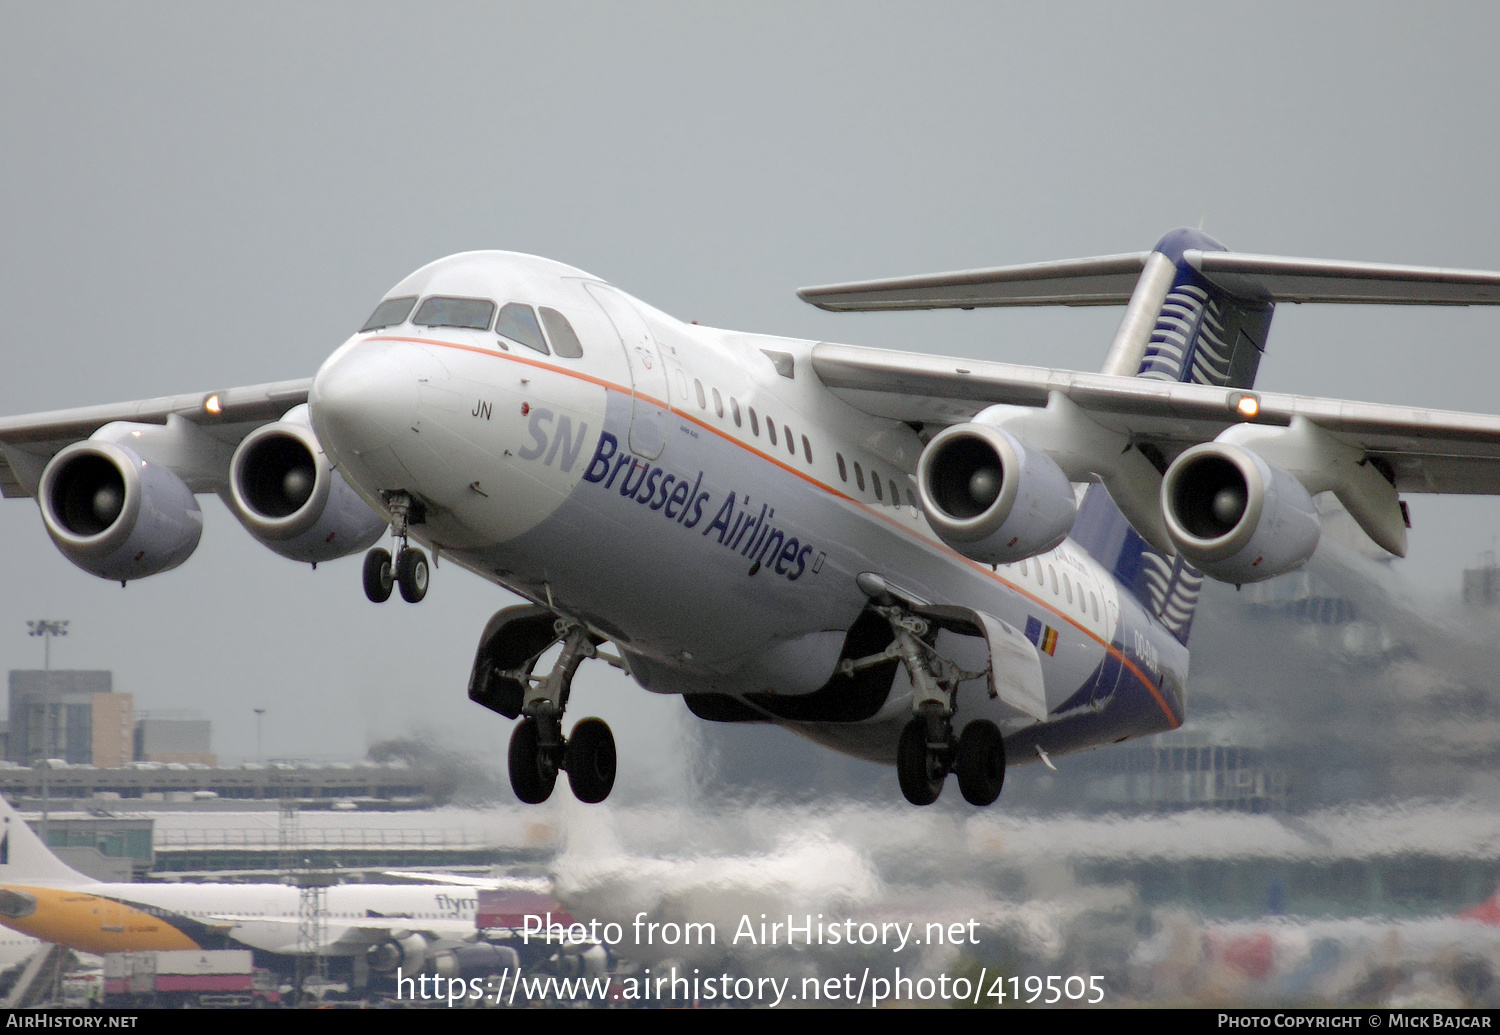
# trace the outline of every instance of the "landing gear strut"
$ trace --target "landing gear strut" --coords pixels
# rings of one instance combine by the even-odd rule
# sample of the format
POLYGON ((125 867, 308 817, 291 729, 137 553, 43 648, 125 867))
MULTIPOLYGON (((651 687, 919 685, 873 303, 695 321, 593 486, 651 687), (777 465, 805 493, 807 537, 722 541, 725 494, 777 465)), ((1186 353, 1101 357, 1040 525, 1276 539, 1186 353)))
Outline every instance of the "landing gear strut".
POLYGON ((844 660, 840 665, 844 674, 899 658, 913 686, 912 717, 903 729, 897 747, 897 777, 905 799, 921 807, 937 801, 949 772, 957 772, 962 796, 973 805, 986 806, 997 800, 1004 781, 1006 762, 1002 733, 994 723, 981 719, 970 722, 957 737, 952 726, 960 683, 986 676, 987 672, 966 672, 937 652, 932 622, 897 602, 885 592, 883 584, 870 585, 873 610, 888 620, 894 638, 884 650, 865 658, 844 660))
POLYGON ((423 550, 408 545, 408 520, 412 505, 410 497, 403 492, 390 495, 388 502, 392 513, 392 533, 399 541, 393 562, 390 552, 382 548, 374 548, 367 553, 364 563, 363 584, 367 598, 373 603, 382 603, 390 598, 393 586, 399 586, 402 598, 409 603, 419 603, 426 595, 430 580, 428 560, 423 550))
MULTIPOLYGON (((617 770, 617 749, 609 725, 599 718, 585 718, 576 723, 569 738, 562 735, 562 722, 575 672, 584 659, 601 658, 615 665, 620 659, 599 652, 594 638, 587 629, 560 618, 554 620, 552 639, 518 669, 488 673, 484 682, 520 684, 524 689, 519 711, 522 720, 514 727, 509 747, 508 766, 513 789, 520 800, 531 805, 547 800, 554 789, 559 771, 566 771, 571 790, 580 801, 591 804, 604 801, 612 790, 617 770), (561 641, 562 652, 546 676, 533 675, 531 668, 542 654, 561 641)), ((503 697, 482 689, 477 700, 487 704, 487 696, 503 697)))

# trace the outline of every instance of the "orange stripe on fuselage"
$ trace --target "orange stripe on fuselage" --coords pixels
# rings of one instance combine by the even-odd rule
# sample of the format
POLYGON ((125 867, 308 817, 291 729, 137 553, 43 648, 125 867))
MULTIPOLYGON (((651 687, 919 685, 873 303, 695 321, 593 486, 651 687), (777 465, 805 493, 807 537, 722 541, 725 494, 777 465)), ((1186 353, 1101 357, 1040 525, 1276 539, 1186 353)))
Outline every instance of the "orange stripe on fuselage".
POLYGON ((0 916, 0 922, 21 933, 75 950, 100 955, 110 952, 156 950, 199 949, 198 943, 163 919, 112 898, 80 890, 5 884, 4 889, 33 898, 36 904, 33 913, 17 918, 0 916))
POLYGON ((1055 606, 1036 596, 1020 585, 1009 581, 987 566, 971 559, 939 542, 919 535, 875 508, 725 432, 719 428, 671 405, 670 401, 656 399, 614 382, 554 364, 491 349, 434 339, 398 336, 378 336, 363 340, 408 342, 464 351, 496 359, 502 359, 559 374, 644 400, 700 427, 818 488, 863 510, 867 515, 884 523, 928 548, 946 555, 1022 596, 1073 627, 1111 654, 1141 682, 1155 700, 1173 729, 1182 724, 1150 678, 1123 652, 1055 606))

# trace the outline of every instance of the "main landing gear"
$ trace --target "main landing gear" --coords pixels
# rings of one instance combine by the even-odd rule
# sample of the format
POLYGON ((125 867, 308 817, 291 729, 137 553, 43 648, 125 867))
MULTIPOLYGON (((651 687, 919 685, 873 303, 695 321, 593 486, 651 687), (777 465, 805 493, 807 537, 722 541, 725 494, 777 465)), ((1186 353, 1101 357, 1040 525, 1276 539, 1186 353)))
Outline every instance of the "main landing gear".
POLYGON ((957 737, 952 722, 960 683, 986 676, 985 672, 967 672, 939 654, 933 645, 936 631, 930 622, 887 597, 874 601, 874 610, 888 620, 894 636, 886 650, 866 658, 845 660, 842 664, 845 673, 898 658, 904 664, 913 687, 912 717, 901 732, 897 754, 898 781, 904 796, 911 804, 923 806, 935 803, 950 772, 957 774, 961 793, 967 802, 983 808, 998 799, 1005 778, 1006 760, 1002 733, 992 721, 981 719, 969 722, 957 737))
POLYGON ((419 603, 426 595, 430 580, 430 571, 427 557, 421 549, 409 546, 407 538, 408 517, 411 505, 410 497, 404 494, 392 494, 389 503, 392 513, 392 531, 399 541, 394 560, 390 552, 382 548, 373 548, 366 554, 363 567, 363 585, 366 596, 371 602, 382 603, 390 598, 393 586, 399 586, 402 598, 409 603, 419 603))
POLYGON ((601 718, 586 718, 577 722, 566 739, 561 732, 574 674, 583 661, 596 657, 620 668, 624 661, 596 649, 603 641, 585 628, 540 607, 529 605, 505 610, 493 618, 478 651, 469 691, 471 699, 511 718, 521 717, 512 732, 507 758, 512 788, 520 800, 533 805, 549 799, 560 771, 566 773, 573 795, 585 804, 603 802, 612 790, 617 770, 617 750, 611 729, 601 718), (562 649, 547 675, 539 676, 532 671, 541 657, 560 644, 562 649))

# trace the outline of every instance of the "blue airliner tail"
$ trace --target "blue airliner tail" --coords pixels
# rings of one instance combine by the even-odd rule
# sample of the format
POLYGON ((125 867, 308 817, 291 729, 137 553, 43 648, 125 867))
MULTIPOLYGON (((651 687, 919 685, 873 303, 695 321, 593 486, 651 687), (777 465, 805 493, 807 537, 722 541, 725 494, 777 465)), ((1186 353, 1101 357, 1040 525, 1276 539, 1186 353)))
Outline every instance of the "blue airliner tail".
MULTIPOLYGON (((1144 305, 1155 308, 1155 321, 1150 325, 1136 377, 1248 389, 1253 386, 1274 311, 1274 302, 1234 296, 1211 283, 1183 259, 1184 250, 1225 251, 1224 246, 1196 229, 1178 229, 1164 236, 1154 250, 1171 264, 1171 277, 1153 280, 1148 264, 1126 315, 1144 305)), ((1150 546, 1130 525, 1100 483, 1088 487, 1071 538, 1109 569, 1178 640, 1186 646, 1204 576, 1178 557, 1170 559, 1150 546)), ((1162 467, 1162 457, 1150 457, 1162 467)))

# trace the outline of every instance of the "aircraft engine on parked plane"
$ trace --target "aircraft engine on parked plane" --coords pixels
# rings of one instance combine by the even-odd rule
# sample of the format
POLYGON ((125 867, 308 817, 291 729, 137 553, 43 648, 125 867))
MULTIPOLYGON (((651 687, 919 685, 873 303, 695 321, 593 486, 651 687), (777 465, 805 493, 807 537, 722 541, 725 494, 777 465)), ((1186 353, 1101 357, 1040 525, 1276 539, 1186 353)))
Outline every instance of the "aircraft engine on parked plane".
POLYGON ((37 496, 46 529, 59 550, 79 568, 102 578, 124 582, 175 568, 188 558, 198 545, 202 527, 201 511, 189 487, 167 467, 148 463, 131 449, 108 441, 89 440, 75 443, 58 452, 43 470, 37 496))
POLYGON ((370 945, 366 952, 366 961, 374 974, 394 974, 399 966, 407 974, 423 973, 430 963, 437 964, 441 970, 451 970, 456 977, 457 967, 450 952, 429 953, 429 940, 422 933, 394 930, 389 939, 370 945))
POLYGON ((1272 464, 1250 449, 1224 442, 1210 442, 1187 449, 1168 469, 1162 483, 1162 505, 1169 536, 1188 561, 1211 577, 1232 584, 1258 582, 1292 570, 1310 557, 1320 539, 1320 521, 1310 494, 1297 478, 1272 464))
POLYGON ((1074 492, 1067 476, 1048 455, 1025 445, 1009 431, 977 422, 950 426, 932 439, 918 459, 917 478, 922 506, 930 524, 944 542, 969 558, 991 564, 1014 562, 1054 548, 1067 537, 1076 516, 1074 492))
POLYGON ((387 528, 387 521, 360 498, 328 460, 306 418, 306 406, 299 406, 278 422, 262 426, 245 437, 233 455, 229 469, 231 507, 245 528, 260 542, 278 554, 294 560, 313 563, 330 560, 368 549, 387 528))

